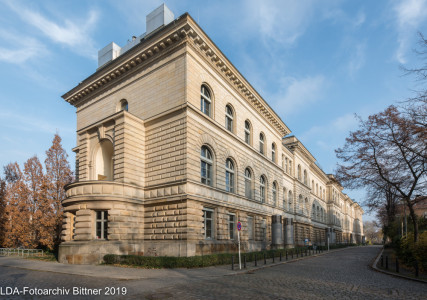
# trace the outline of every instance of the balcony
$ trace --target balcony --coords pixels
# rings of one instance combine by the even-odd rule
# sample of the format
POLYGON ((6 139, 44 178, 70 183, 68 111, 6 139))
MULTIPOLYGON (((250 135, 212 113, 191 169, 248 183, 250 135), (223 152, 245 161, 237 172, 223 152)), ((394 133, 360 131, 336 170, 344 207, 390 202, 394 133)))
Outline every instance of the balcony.
POLYGON ((77 201, 88 200, 119 200, 142 201, 144 198, 144 193, 143 189, 134 185, 119 182, 109 181, 82 181, 70 184, 65 187, 67 198, 63 202, 63 204, 77 201))

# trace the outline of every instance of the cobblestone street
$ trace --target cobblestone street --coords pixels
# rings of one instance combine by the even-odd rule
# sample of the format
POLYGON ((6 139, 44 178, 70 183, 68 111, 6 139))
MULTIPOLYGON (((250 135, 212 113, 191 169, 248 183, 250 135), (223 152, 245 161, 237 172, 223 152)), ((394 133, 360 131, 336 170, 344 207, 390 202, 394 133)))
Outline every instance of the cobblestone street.
MULTIPOLYGON (((67 288, 80 287, 102 289, 101 294, 104 295, 104 287, 127 287, 127 294, 119 298, 128 299, 259 299, 424 299, 427 292, 427 284, 389 276, 369 269, 369 265, 379 252, 379 247, 359 247, 342 250, 316 257, 309 257, 305 259, 250 272, 246 274, 226 276, 204 276, 189 278, 178 277, 132 280, 118 280, 35 271, 6 267, 0 267, 0 287, 56 288, 67 288)), ((94 298, 82 295, 69 298, 76 299, 85 299, 94 298)), ((119 297, 110 296, 111 299, 119 297)))

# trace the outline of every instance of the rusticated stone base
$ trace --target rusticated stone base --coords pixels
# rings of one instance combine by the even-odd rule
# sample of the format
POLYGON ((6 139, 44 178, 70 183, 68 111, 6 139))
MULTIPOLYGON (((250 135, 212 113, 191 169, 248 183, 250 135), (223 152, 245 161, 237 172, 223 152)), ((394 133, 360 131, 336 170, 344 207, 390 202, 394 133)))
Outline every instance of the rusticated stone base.
POLYGON ((59 247, 59 252, 58 259, 60 263, 77 264, 98 264, 102 262, 103 258, 106 254, 129 255, 144 255, 144 246, 143 241, 128 241, 86 241, 82 242, 76 241, 62 243, 59 247))

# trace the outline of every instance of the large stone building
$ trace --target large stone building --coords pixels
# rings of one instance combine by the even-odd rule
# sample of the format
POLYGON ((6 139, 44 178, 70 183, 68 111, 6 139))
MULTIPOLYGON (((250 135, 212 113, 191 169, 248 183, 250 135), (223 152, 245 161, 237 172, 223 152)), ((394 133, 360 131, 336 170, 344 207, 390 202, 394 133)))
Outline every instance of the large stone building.
POLYGON ((268 104, 247 81, 188 14, 175 18, 166 6, 163 5, 147 16, 147 32, 121 48, 113 42, 99 52, 99 66, 96 72, 62 97, 77 109, 77 145, 73 150, 76 154, 76 182, 67 186, 67 199, 63 201, 65 216, 59 258, 61 262, 76 263, 98 263, 106 253, 150 255, 188 256, 236 250, 236 225, 239 220, 242 224, 241 238, 243 251, 309 244, 326 244, 328 237, 330 243, 361 242, 363 209, 342 192, 342 188, 332 175, 325 174, 318 166, 314 157, 295 136, 289 136, 290 130, 268 104))

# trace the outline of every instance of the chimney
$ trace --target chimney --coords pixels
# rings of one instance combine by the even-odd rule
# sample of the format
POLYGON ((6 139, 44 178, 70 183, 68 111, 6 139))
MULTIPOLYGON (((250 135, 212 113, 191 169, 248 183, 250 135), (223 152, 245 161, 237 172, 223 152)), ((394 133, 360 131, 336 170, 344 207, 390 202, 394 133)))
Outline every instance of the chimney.
POLYGON ((145 33, 138 37, 132 35, 132 40, 128 42, 125 46, 121 47, 113 42, 109 44, 102 49, 98 51, 98 69, 116 58, 135 46, 136 45, 149 34, 162 27, 168 24, 174 20, 174 15, 165 4, 163 4, 146 16, 146 33, 145 33))
POLYGON ((163 4, 146 16, 146 35, 148 35, 152 32, 159 28, 168 24, 174 20, 174 15, 168 7, 164 4, 163 4))

